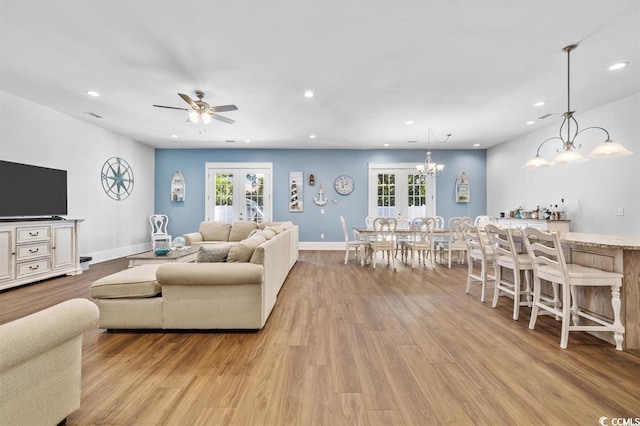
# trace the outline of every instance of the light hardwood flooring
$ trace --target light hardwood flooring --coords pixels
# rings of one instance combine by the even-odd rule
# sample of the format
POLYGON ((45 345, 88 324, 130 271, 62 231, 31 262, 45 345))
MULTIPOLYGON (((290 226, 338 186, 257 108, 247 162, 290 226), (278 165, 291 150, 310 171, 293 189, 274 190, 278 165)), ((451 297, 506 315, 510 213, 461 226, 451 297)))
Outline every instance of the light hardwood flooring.
MULTIPOLYGON (((550 317, 541 317, 535 330, 528 330, 529 308, 522 308, 520 321, 511 320, 511 300, 502 298, 497 309, 479 301, 479 285, 465 295, 466 266, 410 269, 399 262, 395 273, 380 262, 376 270, 353 261, 343 265, 344 252, 302 251, 279 295, 277 303, 265 328, 259 332, 119 331, 109 333, 97 328, 86 333, 83 348, 82 407, 68 418, 68 424, 151 425, 161 424, 178 425, 232 424, 237 425, 359 425, 502 424, 597 425, 600 418, 640 418, 640 354, 616 351, 613 346, 584 333, 571 333, 568 350, 559 349, 560 324, 550 317)), ((57 278, 0 293, 0 324, 73 297, 89 297, 88 287, 95 279, 127 267, 126 258, 94 265, 81 276, 57 278)))

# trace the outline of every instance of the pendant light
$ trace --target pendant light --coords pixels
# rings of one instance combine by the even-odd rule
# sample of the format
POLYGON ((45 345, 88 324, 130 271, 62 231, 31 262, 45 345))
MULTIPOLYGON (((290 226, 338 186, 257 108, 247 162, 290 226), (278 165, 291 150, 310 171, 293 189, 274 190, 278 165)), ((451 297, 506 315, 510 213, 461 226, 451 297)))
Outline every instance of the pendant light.
POLYGON ((581 162, 586 161, 590 158, 594 158, 619 157, 633 154, 620 144, 612 141, 607 130, 601 127, 594 126, 585 128, 580 130, 577 122, 574 116, 575 111, 571 111, 570 100, 570 53, 579 46, 576 43, 563 48, 563 51, 567 53, 567 111, 563 114, 564 118, 560 127, 559 136, 554 137, 547 139, 541 143, 536 152, 536 156, 526 163, 522 168, 529 169, 548 167, 552 164, 540 155, 540 149, 546 143, 553 140, 557 140, 561 141, 563 145, 553 163, 561 164, 581 162), (583 131, 597 129, 603 131, 606 135, 606 140, 599 145, 586 157, 577 150, 581 145, 576 146, 575 140, 583 131))

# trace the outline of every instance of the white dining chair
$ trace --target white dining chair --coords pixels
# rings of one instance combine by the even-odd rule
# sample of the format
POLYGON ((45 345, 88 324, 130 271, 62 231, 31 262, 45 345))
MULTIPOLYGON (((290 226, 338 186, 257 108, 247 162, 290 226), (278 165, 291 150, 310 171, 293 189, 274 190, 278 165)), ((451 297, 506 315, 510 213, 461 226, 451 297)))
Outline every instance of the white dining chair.
POLYGON ((410 237, 406 240, 401 242, 402 247, 401 249, 403 262, 407 262, 408 253, 411 252, 411 261, 412 269, 415 269, 416 259, 416 253, 419 261, 426 265, 427 256, 429 257, 432 270, 435 266, 435 246, 433 237, 433 233, 436 223, 434 218, 427 217, 425 218, 416 218, 412 220, 410 237))
POLYGON ((340 219, 344 235, 345 243, 345 254, 344 263, 346 264, 348 263, 349 255, 352 250, 355 252, 356 260, 358 260, 358 254, 363 242, 357 239, 350 240, 347 226, 346 221, 343 216, 340 216, 340 219))
POLYGON ((396 271, 395 258, 396 240, 395 235, 395 231, 397 227, 397 221, 395 218, 387 217, 377 217, 373 223, 373 228, 375 232, 375 235, 371 241, 369 241, 369 255, 374 270, 376 266, 376 257, 378 252, 386 252, 388 260, 388 265, 392 267, 392 269, 396 271))

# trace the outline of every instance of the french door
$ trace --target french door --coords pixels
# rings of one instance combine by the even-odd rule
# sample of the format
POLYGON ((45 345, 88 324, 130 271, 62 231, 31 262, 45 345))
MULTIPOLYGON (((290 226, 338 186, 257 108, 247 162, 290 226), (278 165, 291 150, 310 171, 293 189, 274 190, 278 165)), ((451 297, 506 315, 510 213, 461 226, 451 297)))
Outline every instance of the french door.
POLYGON ((435 177, 422 175, 418 173, 414 163, 381 163, 381 164, 368 164, 369 173, 368 182, 368 215, 375 217, 380 216, 410 218, 436 216, 436 192, 435 177))
POLYGON ((253 221, 257 222, 272 221, 272 163, 206 163, 206 185, 205 216, 208 221, 214 220, 230 223, 237 221, 253 221))

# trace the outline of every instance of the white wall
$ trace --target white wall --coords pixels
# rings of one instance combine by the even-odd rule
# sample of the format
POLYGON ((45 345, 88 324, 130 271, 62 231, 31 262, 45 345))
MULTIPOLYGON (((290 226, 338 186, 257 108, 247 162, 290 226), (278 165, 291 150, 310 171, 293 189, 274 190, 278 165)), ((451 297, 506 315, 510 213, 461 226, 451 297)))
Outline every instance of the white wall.
POLYGON ((148 249, 149 231, 148 216, 153 213, 154 199, 154 150, 150 147, 0 90, 0 159, 60 169, 68 170, 68 218, 85 220, 80 226, 79 245, 79 255, 93 256, 93 263, 119 257, 148 249), (122 201, 116 201, 108 197, 102 189, 100 173, 104 162, 112 156, 122 157, 132 166, 135 180, 132 196, 122 201))
MULTIPOLYGON (((592 126, 603 127, 609 131, 612 140, 622 143, 627 148, 635 153, 631 156, 609 159, 592 159, 583 163, 553 166, 545 169, 527 170, 520 168, 524 163, 534 156, 540 143, 546 139, 558 135, 560 122, 488 150, 487 155, 487 207, 489 214, 498 216, 500 211, 511 210, 523 205, 526 209, 535 209, 537 205, 560 204, 561 198, 565 198, 568 210, 571 231, 615 235, 640 236, 640 93, 587 112, 577 111, 575 116, 581 128, 592 126), (624 207, 624 216, 615 216, 613 210, 618 207, 624 207)), ((604 139, 605 133, 595 130, 589 130, 580 135, 576 142, 582 144, 581 152, 586 155, 604 139)), ((545 144, 540 154, 551 161, 562 143, 552 141, 545 144)))

